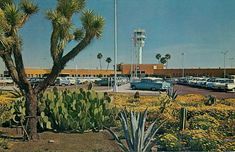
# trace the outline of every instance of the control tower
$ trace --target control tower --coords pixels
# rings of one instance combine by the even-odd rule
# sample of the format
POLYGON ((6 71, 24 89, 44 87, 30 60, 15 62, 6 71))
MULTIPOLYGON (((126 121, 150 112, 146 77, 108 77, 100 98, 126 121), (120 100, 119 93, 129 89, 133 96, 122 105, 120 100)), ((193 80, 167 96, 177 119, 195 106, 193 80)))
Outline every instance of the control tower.
POLYGON ((137 29, 135 30, 134 31, 134 37, 133 37, 135 49, 136 51, 136 56, 137 64, 142 64, 142 55, 143 49, 145 42, 145 38, 146 38, 145 34, 145 30, 141 29, 137 29))

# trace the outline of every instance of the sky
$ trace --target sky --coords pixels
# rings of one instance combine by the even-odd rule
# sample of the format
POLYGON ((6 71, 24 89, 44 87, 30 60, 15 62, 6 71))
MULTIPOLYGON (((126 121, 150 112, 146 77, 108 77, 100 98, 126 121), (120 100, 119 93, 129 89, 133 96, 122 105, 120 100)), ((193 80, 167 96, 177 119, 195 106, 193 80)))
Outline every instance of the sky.
MULTIPOLYGON (((168 68, 181 68, 182 66, 190 68, 223 67, 224 63, 222 51, 229 51, 226 56, 226 67, 235 66, 235 0, 144 0, 117 0, 118 26, 118 63, 132 63, 132 54, 133 46, 132 39, 134 30, 140 28, 146 31, 146 37, 145 45, 143 49, 143 63, 157 63, 155 56, 158 53, 164 55, 168 53, 172 56, 168 64, 168 68), (184 57, 180 54, 184 53, 184 57)), ((24 62, 26 67, 41 68, 49 68, 52 62, 49 49, 50 44, 51 24, 45 17, 45 11, 52 9, 56 6, 56 0, 34 0, 39 5, 40 11, 30 19, 20 32, 23 39, 23 52, 24 62)), ((105 59, 110 56, 113 60, 114 52, 114 0, 87 0, 86 8, 94 10, 98 14, 105 18, 105 25, 103 34, 100 39, 94 39, 90 45, 85 49, 73 60, 68 63, 66 68, 90 68, 97 69, 100 63, 96 57, 100 51, 103 55, 102 64, 103 68, 107 66, 105 59)), ((79 14, 73 17, 75 24, 80 27, 79 14)), ((1 60, 0 72, 5 68, 1 60)), ((67 47, 67 51, 75 45, 74 43, 67 47)))

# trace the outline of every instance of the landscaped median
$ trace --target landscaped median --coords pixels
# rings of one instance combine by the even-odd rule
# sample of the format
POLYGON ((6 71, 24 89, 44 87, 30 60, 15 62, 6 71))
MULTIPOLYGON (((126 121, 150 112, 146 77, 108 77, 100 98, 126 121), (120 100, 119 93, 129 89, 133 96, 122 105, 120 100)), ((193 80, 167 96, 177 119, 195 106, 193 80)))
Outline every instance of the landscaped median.
MULTIPOLYGON (((51 91, 45 92, 43 96, 39 96, 40 99, 38 105, 39 109, 38 114, 39 123, 37 129, 43 132, 48 131, 52 132, 81 133, 89 132, 91 136, 104 129, 103 127, 113 128, 121 140, 124 136, 121 127, 121 122, 119 118, 119 112, 125 109, 128 111, 141 112, 147 109, 148 113, 146 121, 146 129, 150 126, 153 121, 157 120, 156 125, 158 125, 165 121, 164 125, 160 127, 155 137, 155 146, 158 150, 171 151, 222 151, 230 151, 235 150, 235 99, 229 99, 219 100, 210 96, 206 97, 204 96, 191 94, 179 96, 175 94, 164 93, 154 96, 143 96, 140 94, 133 95, 120 93, 98 93, 92 90, 68 90, 60 91, 55 88, 51 91)), ((27 120, 25 116, 24 98, 20 97, 14 98, 14 95, 8 92, 2 92, 0 96, 0 107, 1 111, 0 115, 1 121, 1 125, 9 128, 16 125, 25 124, 27 120)), ((9 143, 16 144, 10 140, 0 140, 2 148, 10 148, 9 143)), ((58 141, 58 136, 54 139, 56 143, 63 143, 63 141, 58 141)), ((71 134, 71 138, 75 139, 77 135, 71 134)), ((82 137, 82 134, 77 134, 78 138, 82 137)), ((114 146, 114 142, 107 146, 114 146)), ((102 137, 98 134, 97 138, 102 137)), ((101 136, 104 137, 108 139, 108 136, 101 136)), ((69 133, 66 137, 69 138, 69 133)))

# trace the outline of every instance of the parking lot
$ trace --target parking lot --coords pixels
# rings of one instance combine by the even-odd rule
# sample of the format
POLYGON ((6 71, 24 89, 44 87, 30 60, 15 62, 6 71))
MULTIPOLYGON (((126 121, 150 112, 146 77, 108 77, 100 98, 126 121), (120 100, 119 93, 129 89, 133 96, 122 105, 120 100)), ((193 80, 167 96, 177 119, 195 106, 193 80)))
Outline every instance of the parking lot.
POLYGON ((231 98, 235 98, 235 93, 233 92, 226 92, 220 91, 210 90, 202 88, 190 87, 191 86, 179 85, 174 85, 174 89, 176 89, 179 95, 180 93, 181 95, 188 94, 199 94, 207 96, 208 95, 212 95, 220 99, 231 98))
MULTIPOLYGON (((193 87, 189 86, 181 85, 176 84, 175 86, 174 84, 174 89, 177 90, 177 91, 179 95, 190 94, 200 94, 205 96, 210 95, 212 95, 220 99, 231 98, 235 98, 235 93, 233 92, 226 92, 211 90, 200 88, 193 87)), ((153 91, 139 90, 133 90, 130 88, 130 84, 129 83, 118 87, 118 92, 126 93, 130 93, 133 94, 137 91, 138 91, 142 94, 140 95, 157 95, 161 92, 157 91, 153 91)), ((78 84, 80 85, 64 86, 58 86, 59 89, 66 89, 64 88, 70 89, 87 88, 88 86, 88 84, 78 84)), ((100 86, 94 85, 93 89, 99 91, 103 91, 112 92, 112 88, 107 86, 100 86)), ((5 86, 0 85, 0 90, 12 90, 14 86, 13 85, 9 85, 5 86)), ((54 87, 52 86, 51 86, 47 89, 51 89, 54 87)))

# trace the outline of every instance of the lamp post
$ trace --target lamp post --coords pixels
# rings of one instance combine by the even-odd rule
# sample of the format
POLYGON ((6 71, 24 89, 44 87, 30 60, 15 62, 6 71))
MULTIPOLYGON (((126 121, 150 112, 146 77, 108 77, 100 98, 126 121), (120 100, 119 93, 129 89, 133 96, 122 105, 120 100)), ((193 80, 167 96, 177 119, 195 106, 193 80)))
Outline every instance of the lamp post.
POLYGON ((226 54, 229 52, 227 51, 223 51, 221 52, 224 56, 224 79, 226 76, 226 70, 225 66, 226 62, 226 54))
POLYGON ((182 57, 182 76, 183 78, 185 74, 184 73, 184 53, 181 53, 182 57))
POLYGON ((114 0, 114 81, 113 92, 117 92, 118 91, 117 82, 117 0, 114 0))

